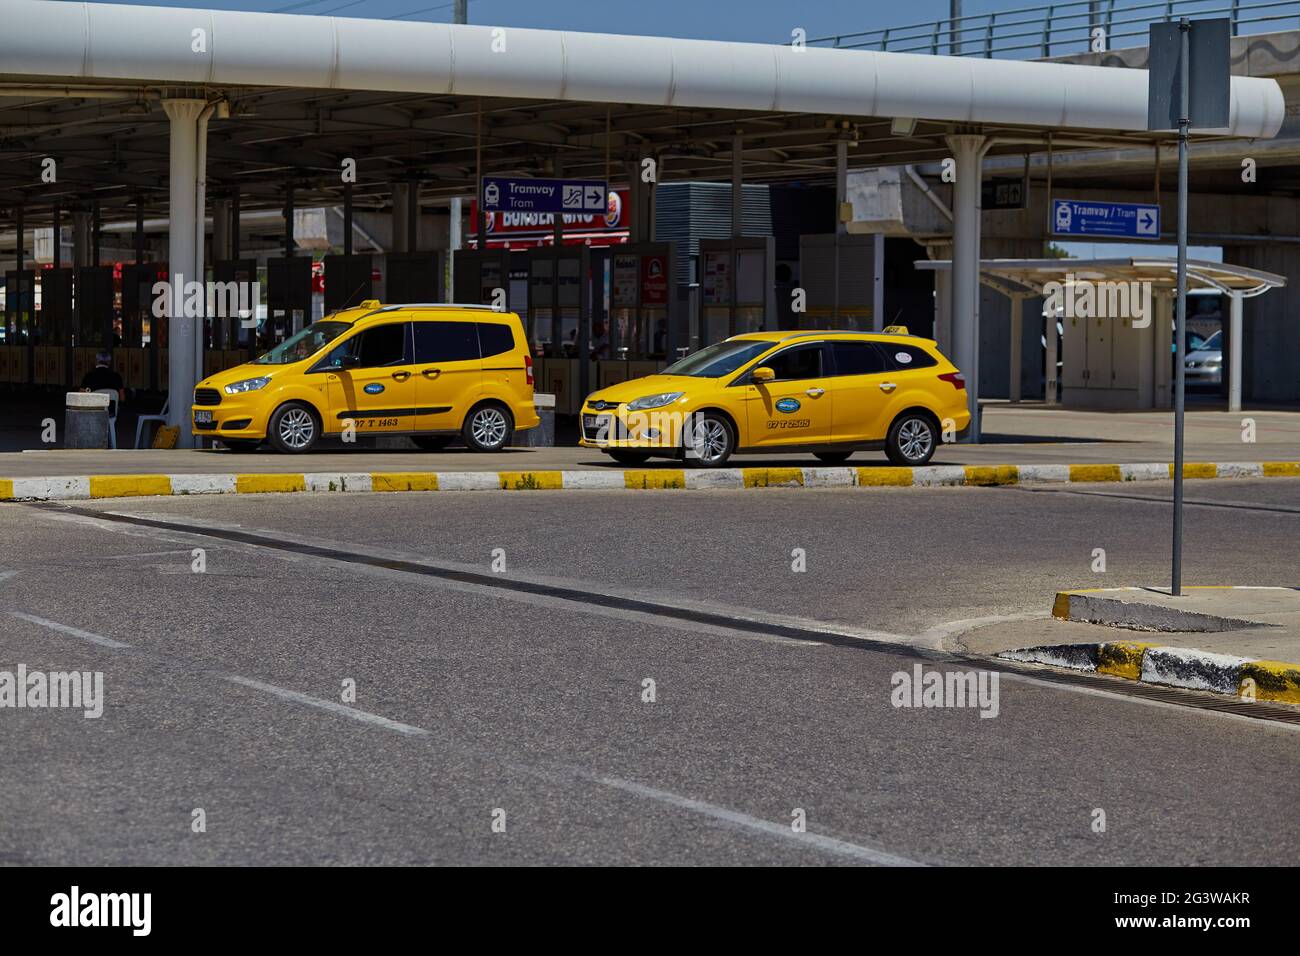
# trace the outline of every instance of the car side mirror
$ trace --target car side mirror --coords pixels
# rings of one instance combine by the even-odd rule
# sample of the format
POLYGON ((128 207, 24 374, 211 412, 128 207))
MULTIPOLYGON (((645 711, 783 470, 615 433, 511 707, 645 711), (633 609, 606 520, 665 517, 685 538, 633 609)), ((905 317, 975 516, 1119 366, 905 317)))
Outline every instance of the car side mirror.
POLYGON ((754 369, 751 373, 751 381, 756 384, 769 382, 775 380, 775 373, 770 367, 762 366, 754 369))
POLYGON ((359 357, 353 354, 343 354, 338 361, 338 367, 342 369, 353 368, 359 367, 360 362, 359 357))

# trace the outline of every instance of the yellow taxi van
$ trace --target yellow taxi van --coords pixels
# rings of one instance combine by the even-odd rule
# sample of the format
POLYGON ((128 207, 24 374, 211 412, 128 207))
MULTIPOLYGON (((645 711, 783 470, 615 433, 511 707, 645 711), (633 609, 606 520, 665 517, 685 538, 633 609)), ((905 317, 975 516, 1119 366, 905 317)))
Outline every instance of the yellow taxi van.
POLYGON ((265 442, 282 453, 303 453, 315 448, 322 438, 375 434, 411 436, 419 448, 437 450, 459 438, 473 452, 499 451, 510 444, 514 433, 540 424, 534 405, 533 363, 520 317, 486 307, 432 304, 384 305, 370 299, 359 306, 333 313, 285 340, 255 360, 203 379, 194 390, 191 418, 193 435, 215 438, 234 451, 250 451, 265 442))

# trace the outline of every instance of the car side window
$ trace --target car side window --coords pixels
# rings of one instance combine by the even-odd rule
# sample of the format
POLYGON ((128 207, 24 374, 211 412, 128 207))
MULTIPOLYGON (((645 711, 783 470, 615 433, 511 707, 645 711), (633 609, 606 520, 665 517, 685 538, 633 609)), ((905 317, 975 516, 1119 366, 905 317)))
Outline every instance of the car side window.
POLYGON ((884 342, 880 342, 879 346, 885 357, 889 371, 901 371, 934 366, 938 363, 928 352, 916 346, 884 342))
POLYGON ((338 368, 344 355, 352 355, 358 359, 357 367, 368 368, 407 364, 407 323, 391 323, 366 329, 341 344, 331 351, 322 364, 321 368, 338 368))
POLYGON ((883 356, 871 342, 836 341, 830 344, 834 361, 834 372, 836 376, 862 375, 880 373, 886 370, 883 356))
POLYGON ((513 332, 510 326, 504 324, 488 323, 477 323, 482 358, 487 358, 513 351, 515 347, 513 332))
POLYGON ((775 375, 775 381, 785 381, 818 378, 824 374, 823 345, 813 344, 794 347, 778 353, 760 364, 772 369, 775 375))
POLYGON ((475 323, 459 321, 417 321, 414 326, 415 360, 416 364, 473 360, 480 358, 478 334, 475 323))

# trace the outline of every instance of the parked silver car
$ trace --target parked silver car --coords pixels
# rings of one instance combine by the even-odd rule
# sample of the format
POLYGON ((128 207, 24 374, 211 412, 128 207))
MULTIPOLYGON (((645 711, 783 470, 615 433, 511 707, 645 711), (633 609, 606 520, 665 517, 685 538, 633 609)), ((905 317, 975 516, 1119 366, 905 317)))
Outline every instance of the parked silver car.
POLYGON ((1222 381, 1222 360, 1221 340, 1222 332, 1220 329, 1198 344, 1185 356, 1184 377, 1187 385, 1220 385, 1222 381))

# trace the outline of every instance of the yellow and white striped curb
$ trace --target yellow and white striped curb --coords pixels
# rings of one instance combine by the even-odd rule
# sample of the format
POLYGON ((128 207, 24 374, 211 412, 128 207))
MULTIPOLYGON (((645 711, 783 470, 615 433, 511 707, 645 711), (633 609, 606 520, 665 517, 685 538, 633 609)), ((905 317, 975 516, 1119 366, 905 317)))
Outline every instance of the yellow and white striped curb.
MULTIPOLYGON (((1131 464, 936 465, 920 467, 758 467, 723 469, 646 468, 573 471, 556 470, 416 472, 152 474, 0 478, 0 501, 74 500, 152 495, 193 495, 243 493, 495 490, 588 490, 661 489, 719 490, 776 487, 830 488, 883 487, 990 486, 1025 484, 1168 480, 1174 467, 1169 463, 1131 464)), ((1186 463, 1183 472, 1186 478, 1300 477, 1300 462, 1251 462, 1243 463, 1186 463)))
POLYGON ((1011 650, 998 653, 997 658, 1093 672, 1145 683, 1233 695, 1248 699, 1300 704, 1300 664, 1215 653, 1189 648, 1134 641, 1118 641, 1093 644, 1055 645, 1011 650))

